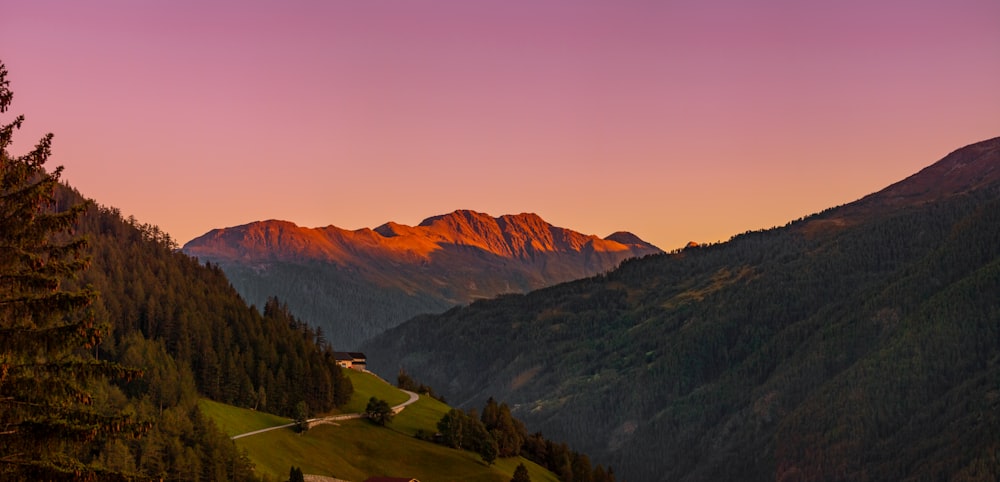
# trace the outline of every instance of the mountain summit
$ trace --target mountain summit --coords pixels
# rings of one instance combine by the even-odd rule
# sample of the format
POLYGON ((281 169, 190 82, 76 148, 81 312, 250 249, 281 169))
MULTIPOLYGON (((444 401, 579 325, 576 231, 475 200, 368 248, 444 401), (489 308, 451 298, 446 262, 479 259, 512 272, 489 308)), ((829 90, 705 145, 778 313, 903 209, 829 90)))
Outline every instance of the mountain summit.
POLYGON ((906 207, 913 208, 969 193, 1000 184, 1000 136, 959 148, 938 161, 912 175, 877 192, 868 195, 852 203, 830 209, 808 221, 805 228, 810 231, 825 227, 851 225, 872 220, 906 207))
POLYGON ((479 406, 490 397, 507 401, 532 429, 582 449, 596 462, 611 465, 624 480, 682 481, 1000 480, 1000 254, 1000 137, 956 150, 935 164, 870 196, 778 228, 744 233, 730 241, 627 262, 604 276, 574 281, 523 295, 481 301, 438 315, 417 317, 367 341, 361 348, 369 357, 368 368, 388 377, 403 368, 414 378, 435 387, 459 408, 479 406))
POLYGON ((656 247, 625 231, 602 238, 551 225, 535 213, 526 213, 496 217, 469 210, 460 210, 426 219, 415 227, 389 222, 372 229, 345 230, 334 226, 307 229, 286 221, 270 220, 211 231, 185 244, 183 252, 221 266, 242 296, 261 306, 268 296, 278 295, 308 322, 322 326, 347 347, 417 314, 443 310, 459 304, 504 293, 523 292, 608 271, 625 259, 662 252, 656 247))
MULTIPOLYGON (((213 230, 187 243, 182 250, 190 255, 216 262, 322 260, 341 266, 363 270, 387 260, 432 262, 451 251, 473 249, 474 255, 482 258, 497 257, 528 262, 554 255, 585 255, 579 270, 582 278, 595 265, 605 269, 608 259, 615 265, 625 258, 660 252, 658 248, 627 232, 617 232, 604 239, 553 226, 536 214, 526 213, 497 217, 469 210, 459 210, 448 214, 427 218, 415 227, 389 222, 373 229, 365 228, 351 231, 332 226, 321 228, 306 228, 287 221, 273 220, 255 222, 240 226, 213 230)), ((573 271, 578 269, 569 266, 563 268, 573 271)))
POLYGON ((1000 157, 1000 136, 957 149, 942 159, 907 178, 863 199, 862 203, 871 202, 899 205, 925 203, 940 200, 950 196, 964 194, 1000 182, 1000 165, 997 161, 1000 157))

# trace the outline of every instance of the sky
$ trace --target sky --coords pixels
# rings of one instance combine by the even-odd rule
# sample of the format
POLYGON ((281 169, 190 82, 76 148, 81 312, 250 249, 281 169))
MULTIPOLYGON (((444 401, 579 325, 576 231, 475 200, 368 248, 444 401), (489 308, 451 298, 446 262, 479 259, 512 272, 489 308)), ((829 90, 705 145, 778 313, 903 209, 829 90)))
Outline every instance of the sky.
POLYGON ((212 229, 278 218, 305 226, 374 227, 389 221, 413 225, 430 216, 465 208, 497 215, 534 212, 555 225, 602 236, 626 229, 668 251, 688 243, 722 241, 738 233, 770 227, 856 199, 902 179, 963 146, 1000 135, 1000 2, 993 0, 847 0, 832 2, 785 0, 536 0, 174 1, 149 0, 93 1, 5 0, 0 17, 0 60, 6 65, 14 102, 2 121, 24 113, 25 125, 15 136, 14 154, 24 153, 48 131, 55 134, 51 165, 65 165, 63 178, 88 197, 162 228, 181 244, 212 229))

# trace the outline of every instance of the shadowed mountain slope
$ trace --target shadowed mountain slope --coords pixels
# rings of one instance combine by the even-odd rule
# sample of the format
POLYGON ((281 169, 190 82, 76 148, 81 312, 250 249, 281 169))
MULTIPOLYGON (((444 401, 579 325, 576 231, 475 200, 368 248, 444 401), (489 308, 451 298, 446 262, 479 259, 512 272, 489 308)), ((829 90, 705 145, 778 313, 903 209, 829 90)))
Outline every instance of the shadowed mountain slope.
POLYGON ((212 231, 186 244, 183 252, 221 266, 239 292, 251 302, 259 303, 276 294, 306 321, 323 328, 346 348, 420 313, 441 312, 450 307, 503 293, 521 292, 592 275, 615 268, 623 259, 661 252, 657 248, 629 233, 617 233, 606 240, 551 225, 535 214, 508 215, 497 218, 471 211, 456 211, 450 214, 428 218, 414 227, 389 222, 374 229, 346 230, 331 226, 323 228, 303 228, 286 221, 265 221, 212 231))
POLYGON ((528 293, 485 300, 435 316, 420 316, 365 343, 371 368, 387 376, 402 367, 461 406, 477 406, 490 395, 514 403, 517 415, 550 437, 569 441, 628 480, 698 481, 719 480, 1000 480, 1000 205, 1000 137, 959 149, 916 175, 857 201, 772 230, 745 233, 721 244, 629 261, 613 272, 528 293))

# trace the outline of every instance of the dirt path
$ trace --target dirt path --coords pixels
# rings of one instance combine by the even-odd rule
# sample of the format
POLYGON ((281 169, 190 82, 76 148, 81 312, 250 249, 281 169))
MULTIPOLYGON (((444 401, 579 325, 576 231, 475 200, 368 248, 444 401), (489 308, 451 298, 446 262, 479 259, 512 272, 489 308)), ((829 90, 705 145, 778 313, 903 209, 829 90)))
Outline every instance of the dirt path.
MULTIPOLYGON (((325 417, 316 418, 307 420, 307 424, 311 427, 315 425, 326 423, 332 423, 338 421, 364 418, 366 414, 360 413, 353 413, 349 414, 341 414, 325 417)), ((292 423, 270 427, 241 434, 236 435, 231 437, 233 440, 258 434, 270 431, 293 427, 297 423, 292 423)), ((393 413, 397 414, 402 411, 405 407, 415 402, 419 399, 419 394, 405 390, 401 390, 409 395, 409 399, 401 404, 392 407, 393 413)))

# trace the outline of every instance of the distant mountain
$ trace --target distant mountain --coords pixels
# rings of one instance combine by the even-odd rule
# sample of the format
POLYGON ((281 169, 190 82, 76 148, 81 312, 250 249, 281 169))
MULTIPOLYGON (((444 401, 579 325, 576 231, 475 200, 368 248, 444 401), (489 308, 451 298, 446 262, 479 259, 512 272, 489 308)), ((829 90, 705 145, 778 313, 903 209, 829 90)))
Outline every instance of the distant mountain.
POLYGON ((427 219, 415 227, 389 222, 374 229, 346 230, 334 226, 307 229, 285 221, 265 221, 224 229, 216 229, 184 245, 184 253, 220 265, 236 288, 250 302, 261 304, 273 294, 286 301, 293 311, 309 323, 321 327, 345 349, 353 348, 365 339, 418 314, 444 311, 453 306, 504 293, 519 293, 612 270, 624 259, 662 252, 658 248, 629 233, 618 232, 604 239, 553 226, 534 214, 507 215, 496 218, 477 212, 463 210, 427 219))
POLYGON ((491 395, 517 405, 514 413, 549 437, 569 441, 627 480, 664 481, 752 480, 763 481, 868 480, 1000 480, 1000 181, 1000 137, 959 149, 926 169, 875 194, 776 229, 742 234, 725 243, 626 262, 613 272, 532 292, 482 301, 435 316, 420 316, 368 341, 363 347, 372 369, 389 377, 401 367, 460 406, 475 407, 491 395))
MULTIPOLYGON (((167 234, 155 226, 123 218, 119 210, 92 202, 73 230, 87 241, 86 253, 90 267, 62 284, 69 288, 88 286, 101 294, 89 309, 102 334, 92 353, 96 360, 111 361, 142 370, 143 376, 124 384, 90 387, 95 418, 115 413, 131 414, 135 421, 152 423, 141 437, 108 443, 98 452, 81 455, 83 462, 94 461, 104 467, 134 475, 134 479, 203 480, 257 480, 252 466, 227 437, 213 426, 198 409, 198 400, 204 397, 266 412, 290 415, 301 400, 318 412, 331 410, 349 401, 352 389, 335 359, 328 343, 333 340, 318 341, 312 328, 300 322, 275 300, 264 307, 264 313, 251 309, 232 287, 220 269, 209 268, 178 252, 167 234), (300 390, 302 380, 310 380, 310 390, 300 390)), ((85 201, 82 195, 71 188, 59 185, 52 208, 60 213, 85 201)), ((120 480, 108 472, 97 476, 101 480, 120 480)), ((6 473, 0 479, 11 480, 6 473)))

